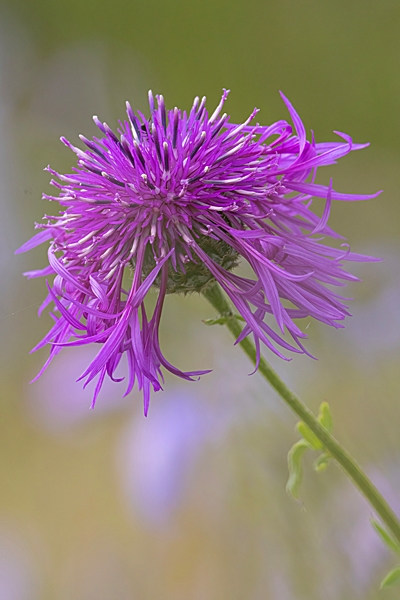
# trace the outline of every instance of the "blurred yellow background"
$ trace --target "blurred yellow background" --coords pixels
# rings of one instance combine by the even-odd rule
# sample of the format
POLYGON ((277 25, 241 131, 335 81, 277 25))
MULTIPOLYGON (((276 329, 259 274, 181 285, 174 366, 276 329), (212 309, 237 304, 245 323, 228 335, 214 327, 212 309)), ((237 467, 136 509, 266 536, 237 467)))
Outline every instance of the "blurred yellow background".
MULTIPOLYGON (((265 355, 312 409, 328 399, 334 415, 336 436, 348 447, 392 503, 400 512, 400 310, 400 255, 398 187, 400 120, 400 6, 399 2, 290 0, 182 1, 2 0, 0 7, 0 465, 0 600, 368 600, 378 598, 379 579, 395 564, 368 523, 372 511, 334 466, 317 476, 308 458, 300 505, 285 494, 287 452, 297 438, 294 418, 257 374, 248 378, 251 366, 222 327, 206 328, 202 322, 214 313, 200 297, 168 297, 162 325, 162 347, 170 361, 184 369, 214 369, 197 384, 166 377, 165 392, 152 396, 149 418, 144 419, 140 393, 122 400, 123 387, 105 385, 95 410, 90 412, 91 391, 74 382, 94 353, 88 348, 65 350, 36 384, 28 385, 47 356, 46 350, 30 356, 29 351, 49 329, 50 317, 35 315, 45 293, 44 280, 25 281, 22 271, 45 266, 45 248, 15 258, 12 252, 33 234, 33 223, 56 208, 41 201, 41 192, 49 192, 46 164, 68 173, 75 158, 58 140, 63 134, 76 144, 78 134, 94 135, 93 113, 115 128, 128 98, 135 109, 146 110, 148 88, 164 95, 168 107, 190 108, 194 95, 207 95, 209 110, 218 103, 223 86, 232 90, 226 107, 235 123, 246 118, 255 106, 261 109, 258 119, 264 124, 289 117, 277 91, 284 91, 318 141, 334 141, 333 130, 345 131, 357 142, 370 141, 372 146, 319 173, 319 182, 326 183, 332 175, 336 190, 358 193, 386 192, 378 198, 364 203, 334 203, 331 225, 349 239, 353 250, 383 257, 384 262, 351 267, 364 281, 348 288, 353 316, 341 332, 311 322, 308 347, 320 360, 296 356, 289 365, 265 355)), ((398 588, 381 595, 390 600, 400 597, 398 588)))

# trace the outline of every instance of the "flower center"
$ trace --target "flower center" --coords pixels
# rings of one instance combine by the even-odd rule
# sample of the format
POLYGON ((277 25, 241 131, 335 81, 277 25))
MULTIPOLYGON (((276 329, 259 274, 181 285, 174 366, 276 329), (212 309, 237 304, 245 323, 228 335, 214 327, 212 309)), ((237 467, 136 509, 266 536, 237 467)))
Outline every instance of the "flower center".
MULTIPOLYGON (((216 280, 205 263, 198 258, 195 260, 188 260, 184 265, 175 269, 171 261, 168 264, 168 280, 166 293, 171 294, 182 293, 187 294, 195 292, 201 292, 216 280)), ((217 264, 225 270, 230 271, 234 269, 238 264, 239 260, 239 255, 230 245, 223 241, 214 239, 208 236, 203 235, 196 239, 196 242, 209 257, 217 264)), ((143 268, 143 275, 147 276, 155 266, 155 263, 151 246, 149 244, 146 250, 143 268)), ((161 283, 161 275, 159 275, 154 282, 154 286, 159 288, 161 283)), ((179 254, 180 248, 176 247, 175 252, 179 254)), ((133 269, 136 267, 132 264, 133 269)))

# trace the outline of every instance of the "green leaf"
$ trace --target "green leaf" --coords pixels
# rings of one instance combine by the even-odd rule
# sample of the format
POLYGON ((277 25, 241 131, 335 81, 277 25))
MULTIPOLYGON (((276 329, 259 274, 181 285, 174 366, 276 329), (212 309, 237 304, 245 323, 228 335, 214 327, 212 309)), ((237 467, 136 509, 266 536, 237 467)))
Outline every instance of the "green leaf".
POLYGON ((333 428, 333 420, 329 405, 326 401, 322 402, 320 406, 318 420, 321 425, 330 432, 332 432, 333 428))
POLYGON ((381 589, 385 589, 392 586, 397 584, 400 583, 400 566, 398 566, 391 570, 388 574, 382 581, 380 587, 381 589))
POLYGON ((218 324, 221 325, 225 325, 228 321, 229 317, 223 316, 221 316, 221 317, 213 319, 209 319, 203 320, 203 323, 206 325, 210 326, 218 324))
POLYGON ((375 519, 371 519, 371 523, 374 528, 386 546, 400 555, 400 544, 395 540, 391 536, 375 519))
POLYGON ((204 324, 209 326, 216 325, 225 325, 227 324, 229 320, 233 319, 244 322, 244 318, 239 315, 236 315, 231 313, 229 314, 225 314, 220 316, 220 317, 213 319, 209 319, 203 320, 204 324))
POLYGON ((302 458, 305 451, 311 448, 310 444, 303 438, 293 445, 288 454, 288 458, 289 478, 286 487, 287 492, 295 499, 299 499, 299 489, 302 479, 302 458))
POLYGON ((305 423, 301 421, 301 422, 297 423, 296 427, 299 432, 305 440, 307 440, 313 449, 318 450, 322 449, 323 445, 317 437, 305 423))
POLYGON ((329 454, 323 453, 314 461, 313 466, 314 470, 318 472, 321 472, 325 470, 328 466, 331 458, 329 454))

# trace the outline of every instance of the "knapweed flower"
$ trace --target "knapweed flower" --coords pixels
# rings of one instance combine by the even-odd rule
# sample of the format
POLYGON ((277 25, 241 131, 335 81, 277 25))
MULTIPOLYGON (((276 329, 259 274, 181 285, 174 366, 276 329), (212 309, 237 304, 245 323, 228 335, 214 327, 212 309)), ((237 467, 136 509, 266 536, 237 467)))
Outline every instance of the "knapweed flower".
POLYGON ((117 134, 95 116, 94 120, 102 135, 91 140, 79 136, 87 149, 81 150, 62 137, 62 142, 76 154, 78 162, 72 173, 64 176, 47 167, 60 194, 43 198, 58 202, 63 208, 57 216, 45 216, 45 223, 35 225, 41 231, 19 249, 19 253, 49 241, 47 268, 26 273, 27 277, 54 276, 41 309, 52 303, 54 326, 35 349, 51 344, 50 355, 42 370, 63 347, 99 343, 100 351, 81 376, 87 383, 97 377, 93 406, 106 376, 116 380, 115 370, 125 354, 129 369, 126 394, 136 385, 143 390, 145 414, 148 409, 151 388, 161 390, 162 367, 176 375, 189 380, 209 371, 181 372, 163 357, 159 342, 159 326, 166 293, 200 291, 218 281, 246 323, 240 339, 252 334, 259 355, 261 342, 283 359, 280 348, 295 352, 306 352, 300 340, 307 335, 295 324, 294 319, 310 317, 337 328, 348 313, 344 298, 331 289, 357 279, 343 269, 343 262, 372 260, 350 252, 346 245, 337 248, 321 244, 322 236, 341 238, 327 224, 332 200, 363 200, 374 196, 344 194, 314 182, 317 167, 332 164, 349 152, 367 146, 354 144, 349 136, 338 132, 339 142, 320 143, 307 140, 304 125, 288 100, 283 96, 295 128, 283 119, 269 126, 253 124, 257 108, 243 124, 231 124, 223 109, 228 93, 225 89, 220 103, 210 116, 206 109, 206 99, 196 98, 189 114, 176 108, 167 112, 163 97, 149 94, 150 120, 127 104, 128 120, 121 122, 117 134), (144 301, 151 287, 158 289, 158 298, 152 316, 148 315, 144 301), (255 278, 239 276, 233 269, 243 260, 251 267, 255 278), (321 218, 310 210, 313 197, 326 199, 321 218))

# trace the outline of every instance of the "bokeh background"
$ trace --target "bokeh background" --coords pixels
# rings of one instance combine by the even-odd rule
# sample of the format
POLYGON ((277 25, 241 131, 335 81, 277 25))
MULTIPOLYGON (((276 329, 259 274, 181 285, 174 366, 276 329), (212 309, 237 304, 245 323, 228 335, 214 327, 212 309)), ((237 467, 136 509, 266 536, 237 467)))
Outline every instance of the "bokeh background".
POLYGON ((45 359, 46 351, 29 356, 29 351, 48 330, 50 318, 35 315, 45 293, 43 281, 24 281, 22 271, 45 266, 45 248, 15 258, 13 251, 33 234, 33 225, 48 209, 40 194, 49 191, 46 164, 61 172, 73 166, 73 155, 58 141, 61 134, 76 142, 78 133, 94 136, 93 113, 114 127, 124 114, 124 100, 146 112, 147 89, 164 94, 168 106, 190 107, 194 95, 207 95, 209 108, 218 103, 223 86, 232 89, 227 106, 234 122, 246 118, 255 105, 261 109, 260 122, 269 123, 288 116, 277 90, 284 90, 318 141, 334 140, 333 129, 350 133, 357 142, 370 141, 372 146, 319 173, 321 184, 333 176, 336 190, 364 193, 385 189, 380 198, 363 203, 334 204, 331 224, 350 240, 353 250, 383 256, 384 262, 352 268, 365 281, 349 287, 353 316, 341 332, 311 323, 309 347, 319 361, 297 356, 289 365, 271 360, 279 372, 315 411, 322 400, 328 400, 334 413, 336 435, 359 460, 390 501, 400 512, 400 281, 400 258, 398 178, 400 153, 400 5, 398 1, 238 0, 146 0, 2 0, 0 4, 0 490, 0 598, 6 600, 319 600, 398 599, 398 589, 379 594, 379 581, 395 563, 368 523, 372 511, 334 465, 318 476, 307 457, 301 504, 293 502, 285 493, 287 451, 296 440, 294 417, 257 374, 249 378, 250 365, 222 327, 207 328, 201 321, 214 315, 202 297, 168 297, 162 327, 162 344, 167 357, 184 369, 213 368, 199 383, 184 383, 167 377, 165 392, 153 396, 149 418, 143 418, 140 394, 121 400, 123 388, 105 386, 94 412, 89 410, 91 392, 75 382, 92 354, 91 349, 65 350, 36 384, 28 384, 45 359))

